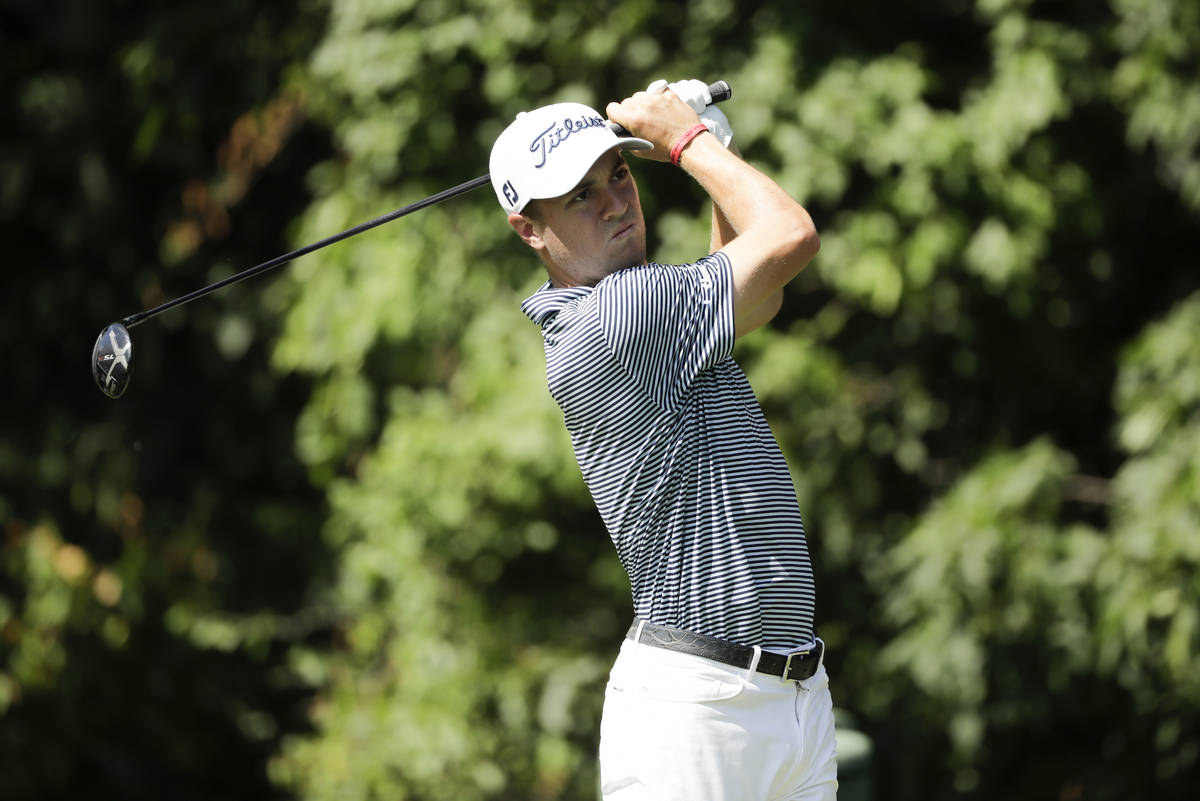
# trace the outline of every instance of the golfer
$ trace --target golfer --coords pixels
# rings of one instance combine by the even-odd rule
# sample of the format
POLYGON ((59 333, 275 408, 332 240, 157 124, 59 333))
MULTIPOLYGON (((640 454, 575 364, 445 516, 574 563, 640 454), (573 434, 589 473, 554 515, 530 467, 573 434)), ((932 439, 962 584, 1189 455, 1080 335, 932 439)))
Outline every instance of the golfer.
POLYGON ((613 801, 770 801, 835 799, 837 786, 833 714, 821 642, 814 634, 815 591, 804 530, 789 470, 744 374, 730 356, 736 339, 771 321, 782 303, 782 289, 815 255, 820 244, 811 217, 797 201, 729 148, 733 136, 726 115, 710 106, 703 81, 659 82, 606 110, 608 117, 633 135, 615 136, 597 110, 565 102, 521 114, 495 141, 490 160, 492 185, 513 229, 541 258, 550 280, 521 306, 543 334, 550 392, 562 410, 582 474, 630 580, 635 617, 610 674, 601 723, 600 768, 603 798, 613 801), (713 200, 711 243, 694 263, 670 265, 646 262, 646 222, 625 153, 681 167, 713 200))

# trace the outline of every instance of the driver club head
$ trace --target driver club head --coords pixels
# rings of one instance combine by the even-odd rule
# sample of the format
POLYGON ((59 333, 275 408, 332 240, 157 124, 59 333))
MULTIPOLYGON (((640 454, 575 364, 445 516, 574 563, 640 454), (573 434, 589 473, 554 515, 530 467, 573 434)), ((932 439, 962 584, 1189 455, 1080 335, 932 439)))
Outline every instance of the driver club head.
POLYGON ((120 323, 112 323, 100 332, 93 349, 92 364, 94 380, 101 391, 110 398, 119 398, 124 392, 128 384, 131 372, 133 352, 131 337, 125 326, 120 323))

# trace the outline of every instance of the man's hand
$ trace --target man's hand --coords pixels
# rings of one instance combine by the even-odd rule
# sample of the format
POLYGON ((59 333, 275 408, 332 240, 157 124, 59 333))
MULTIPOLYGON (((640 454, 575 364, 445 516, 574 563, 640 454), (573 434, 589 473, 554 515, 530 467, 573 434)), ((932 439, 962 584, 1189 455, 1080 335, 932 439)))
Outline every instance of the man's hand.
POLYGON ((605 110, 609 119, 621 125, 634 135, 649 140, 655 147, 650 151, 628 151, 639 157, 664 162, 669 161, 670 151, 681 136, 701 121, 696 112, 672 92, 667 91, 665 81, 660 89, 655 83, 651 85, 657 92, 639 92, 619 103, 609 103, 605 110))
POLYGON ((712 104, 712 97, 707 84, 703 81, 695 79, 688 79, 667 84, 663 80, 656 81, 648 87, 647 92, 653 93, 659 85, 664 85, 692 108, 699 116, 700 120, 721 142, 728 149, 733 138, 732 128, 727 117, 717 106, 712 104))

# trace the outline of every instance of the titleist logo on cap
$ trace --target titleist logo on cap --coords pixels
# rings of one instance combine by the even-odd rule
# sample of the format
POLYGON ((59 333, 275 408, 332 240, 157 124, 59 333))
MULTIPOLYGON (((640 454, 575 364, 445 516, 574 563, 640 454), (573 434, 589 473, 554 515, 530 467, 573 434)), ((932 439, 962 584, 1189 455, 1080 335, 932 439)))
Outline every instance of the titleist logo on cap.
POLYGON ((540 168, 545 165, 548 155, 573 134, 586 129, 606 126, 603 118, 596 116, 582 116, 577 119, 568 118, 563 120, 561 124, 555 123, 542 132, 530 143, 529 152, 537 155, 541 158, 534 166, 540 168))

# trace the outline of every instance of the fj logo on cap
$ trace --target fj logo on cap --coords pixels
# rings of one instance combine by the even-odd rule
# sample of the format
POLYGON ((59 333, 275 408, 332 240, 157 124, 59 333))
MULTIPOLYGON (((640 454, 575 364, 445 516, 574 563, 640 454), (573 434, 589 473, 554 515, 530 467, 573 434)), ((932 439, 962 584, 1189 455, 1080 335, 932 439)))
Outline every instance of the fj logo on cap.
POLYGON ((519 196, 511 181, 506 181, 502 187, 502 191, 505 197, 511 205, 516 205, 519 198, 519 196))
POLYGON ((553 124, 538 135, 530 144, 529 152, 540 155, 540 159, 534 166, 538 168, 544 167, 549 154, 573 134, 586 129, 605 126, 604 120, 598 116, 594 117, 583 116, 577 119, 564 119, 561 124, 553 124))

